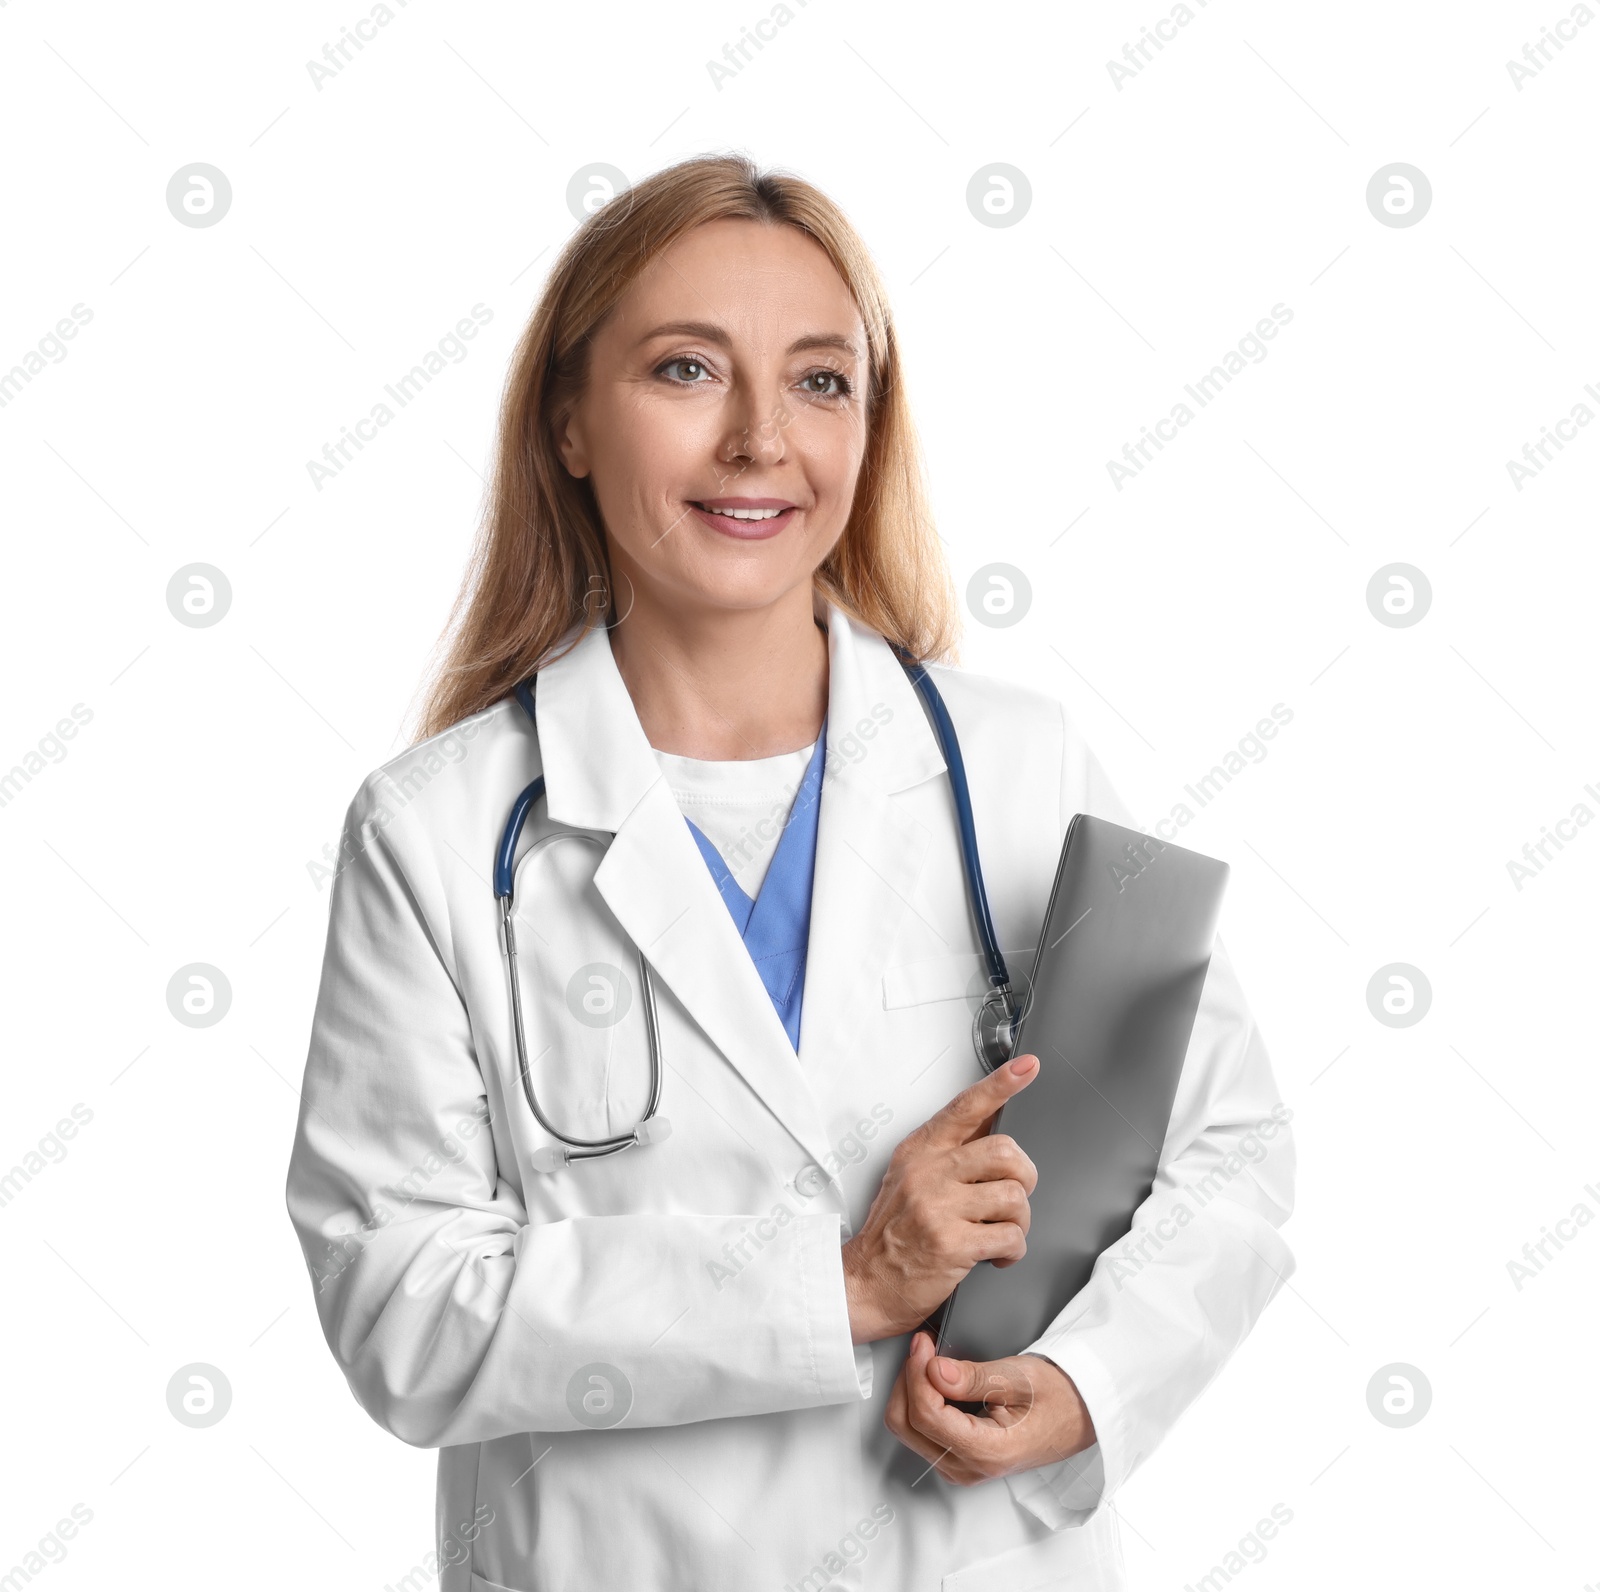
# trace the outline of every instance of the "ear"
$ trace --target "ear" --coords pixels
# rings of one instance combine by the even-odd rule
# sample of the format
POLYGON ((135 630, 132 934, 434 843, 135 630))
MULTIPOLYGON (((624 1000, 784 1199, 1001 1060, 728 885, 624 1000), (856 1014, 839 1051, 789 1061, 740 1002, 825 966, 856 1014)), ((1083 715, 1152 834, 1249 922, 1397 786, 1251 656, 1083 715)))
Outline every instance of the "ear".
POLYGON ((591 467, 581 425, 572 409, 568 409, 556 415, 551 422, 552 438, 563 465, 573 478, 584 479, 590 472, 591 467))

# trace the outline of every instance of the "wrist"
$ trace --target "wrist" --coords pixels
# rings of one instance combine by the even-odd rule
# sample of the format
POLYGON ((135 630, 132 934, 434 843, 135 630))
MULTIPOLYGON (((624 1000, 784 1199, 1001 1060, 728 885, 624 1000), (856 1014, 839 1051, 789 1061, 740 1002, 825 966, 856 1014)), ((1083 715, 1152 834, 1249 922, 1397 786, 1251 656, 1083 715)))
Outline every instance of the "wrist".
POLYGON ((847 1241, 841 1250, 846 1302, 853 1343, 869 1343, 892 1335, 877 1302, 876 1290, 866 1269, 857 1258, 858 1252, 851 1248, 853 1241, 847 1241))
POLYGON ((1032 1350, 1023 1353, 1039 1360, 1057 1373, 1063 1406, 1058 1423, 1058 1440, 1061 1446, 1058 1457, 1071 1457, 1098 1442, 1098 1434, 1086 1402, 1071 1375, 1048 1355, 1032 1350))

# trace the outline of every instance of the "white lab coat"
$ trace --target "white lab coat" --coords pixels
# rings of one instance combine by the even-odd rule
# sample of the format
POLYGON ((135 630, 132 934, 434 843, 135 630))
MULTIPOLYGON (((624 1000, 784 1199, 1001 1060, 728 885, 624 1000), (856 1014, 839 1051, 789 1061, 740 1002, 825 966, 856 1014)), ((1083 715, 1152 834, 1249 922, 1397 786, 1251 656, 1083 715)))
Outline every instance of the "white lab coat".
MULTIPOLYGON (((964 1489, 947 1483, 887 1432, 882 1416, 909 1339, 851 1344, 839 1247, 864 1218, 896 1142, 982 1074, 969 1038, 974 995, 982 983, 943 760, 917 697, 884 640, 829 605, 829 739, 798 1057, 792 1048, 649 746, 602 630, 539 674, 537 738, 511 698, 398 756, 363 782, 347 818, 287 1192, 327 1340, 359 1403, 406 1443, 440 1449, 437 1528, 443 1592, 718 1592, 1107 1589, 1125 1585, 1111 1497, 1231 1356, 1294 1263, 1278 1229, 1292 1207, 1293 1149, 1265 1049, 1220 942, 1206 980, 1155 1188, 1134 1226, 1035 1346, 1077 1382, 1099 1440, 1076 1458, 964 1489), (563 827, 616 834, 605 853, 561 842, 519 870, 517 902, 533 1071, 545 1114, 576 1136, 626 1131, 643 1108, 648 1077, 634 946, 655 970, 670 1138, 545 1176, 528 1160, 545 1143, 518 1084, 490 864, 511 800, 540 771, 549 787, 521 842, 563 827), (607 1027, 605 968, 625 970, 627 1009, 607 1027)), ((1077 810, 1133 823, 1064 709, 1044 694, 958 670, 934 671, 962 741, 993 918, 1014 967, 1026 970, 1068 821, 1077 810)))

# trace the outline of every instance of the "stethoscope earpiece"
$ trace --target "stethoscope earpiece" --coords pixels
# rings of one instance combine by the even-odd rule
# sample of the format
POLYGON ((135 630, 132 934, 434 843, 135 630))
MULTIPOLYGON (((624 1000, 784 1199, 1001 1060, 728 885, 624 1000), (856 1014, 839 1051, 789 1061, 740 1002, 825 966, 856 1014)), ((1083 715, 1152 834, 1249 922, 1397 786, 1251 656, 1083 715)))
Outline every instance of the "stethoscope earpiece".
MULTIPOLYGON (((605 1153, 613 1153, 632 1144, 645 1146, 665 1140, 672 1132, 669 1119, 653 1116, 642 1121, 631 1135, 624 1136, 625 1142, 619 1143, 605 1153)), ((573 1151, 561 1145, 545 1145, 534 1151, 529 1158, 534 1171, 544 1174, 551 1174, 565 1169, 574 1159, 573 1151)))
POLYGON ((570 1157, 567 1150, 557 1145, 547 1145, 533 1151, 529 1159, 533 1170, 543 1174, 548 1174, 564 1169, 569 1163, 570 1157))

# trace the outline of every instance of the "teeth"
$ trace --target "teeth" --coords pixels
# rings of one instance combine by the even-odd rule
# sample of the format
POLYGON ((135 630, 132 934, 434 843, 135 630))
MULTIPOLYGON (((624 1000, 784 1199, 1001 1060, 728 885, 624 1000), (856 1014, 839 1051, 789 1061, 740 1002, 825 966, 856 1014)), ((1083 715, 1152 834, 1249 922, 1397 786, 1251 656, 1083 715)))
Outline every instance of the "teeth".
POLYGON ((708 508, 706 511, 737 519, 750 520, 764 520, 776 517, 787 510, 779 509, 708 508))

